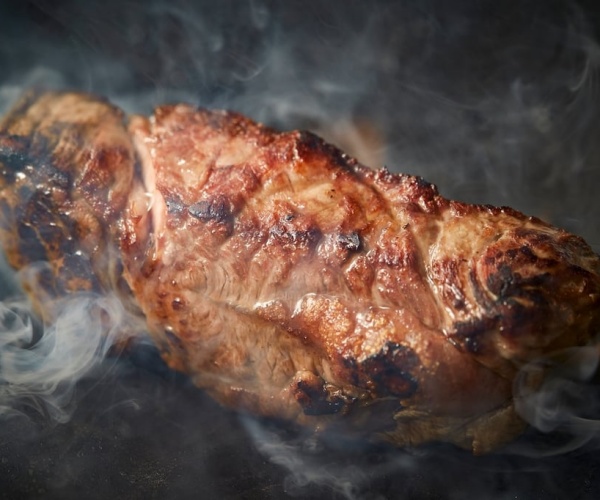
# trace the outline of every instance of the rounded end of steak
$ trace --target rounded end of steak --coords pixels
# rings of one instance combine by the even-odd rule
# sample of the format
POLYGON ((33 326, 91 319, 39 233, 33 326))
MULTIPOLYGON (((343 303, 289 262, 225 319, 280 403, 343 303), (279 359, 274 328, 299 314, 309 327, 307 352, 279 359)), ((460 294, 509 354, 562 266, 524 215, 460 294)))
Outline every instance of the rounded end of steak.
POLYGON ((116 242, 118 220, 128 198, 134 176, 135 153, 124 123, 125 113, 105 100, 86 93, 32 91, 25 94, 0 122, 0 238, 9 263, 17 269, 28 268, 24 285, 40 314, 49 319, 52 300, 79 292, 117 292, 125 301, 130 301, 128 288, 122 279, 119 253, 116 242))
POLYGON ((471 321, 455 323, 449 337, 463 349, 488 366, 501 371, 511 365, 514 370, 536 358, 570 346, 581 346, 592 342, 600 330, 600 261, 588 245, 580 238, 536 221, 527 223, 502 233, 477 256, 470 274, 473 293, 484 314, 471 321))

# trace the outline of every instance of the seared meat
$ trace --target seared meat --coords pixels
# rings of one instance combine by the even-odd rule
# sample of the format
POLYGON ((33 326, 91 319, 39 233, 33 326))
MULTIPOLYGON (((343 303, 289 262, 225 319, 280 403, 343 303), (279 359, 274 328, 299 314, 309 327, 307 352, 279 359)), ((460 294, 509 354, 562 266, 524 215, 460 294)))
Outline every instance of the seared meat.
POLYGON ((440 197, 435 187, 417 177, 370 170, 308 132, 278 133, 234 113, 198 109, 185 105, 159 107, 150 119, 134 116, 128 120, 111 104, 84 94, 50 93, 26 96, 0 124, 1 237, 10 263, 19 268, 42 261, 48 268, 29 291, 42 314, 51 317, 51 298, 82 290, 115 291, 146 319, 148 330, 170 367, 186 373, 221 403, 255 413, 287 419, 318 428, 332 426, 405 445, 441 439, 483 453, 515 437, 524 426, 513 405, 512 385, 519 368, 533 359, 564 348, 593 343, 600 321, 600 260, 582 239, 511 209, 463 204, 440 197))
POLYGON ((121 290, 127 286, 121 278, 120 259, 116 251, 119 234, 116 230, 129 196, 134 177, 135 155, 131 140, 123 123, 124 114, 104 101, 84 94, 31 94, 24 97, 0 124, 0 233, 3 247, 11 265, 19 269, 34 263, 34 272, 28 273, 31 278, 24 285, 41 313, 51 320, 53 299, 71 292, 121 290))

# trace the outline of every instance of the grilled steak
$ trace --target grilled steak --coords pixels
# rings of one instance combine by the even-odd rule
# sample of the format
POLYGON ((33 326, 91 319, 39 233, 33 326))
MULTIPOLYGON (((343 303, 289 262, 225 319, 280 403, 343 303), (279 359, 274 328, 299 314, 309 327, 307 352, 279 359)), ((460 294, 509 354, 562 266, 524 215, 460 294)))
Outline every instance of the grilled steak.
POLYGON ((525 426, 514 409, 512 386, 519 369, 531 360, 567 347, 593 343, 600 321, 600 260, 582 239, 511 209, 466 204, 441 198, 434 186, 417 177, 368 169, 308 132, 278 133, 232 112, 202 110, 186 105, 160 106, 151 117, 127 116, 104 100, 78 93, 27 94, 0 123, 0 234, 9 262, 16 268, 35 267, 35 281, 28 280, 28 292, 40 313, 51 321, 54 301, 69 294, 88 291, 119 294, 130 309, 146 319, 148 331, 171 368, 190 374, 196 384, 225 405, 318 428, 334 427, 404 445, 443 439, 480 454, 514 438, 525 426))

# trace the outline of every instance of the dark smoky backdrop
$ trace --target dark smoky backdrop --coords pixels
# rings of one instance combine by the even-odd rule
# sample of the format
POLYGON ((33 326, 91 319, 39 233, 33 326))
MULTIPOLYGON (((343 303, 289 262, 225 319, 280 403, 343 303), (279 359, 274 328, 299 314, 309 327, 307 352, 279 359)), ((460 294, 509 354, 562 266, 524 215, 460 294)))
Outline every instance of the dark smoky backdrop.
MULTIPOLYGON (((436 184, 444 196, 471 202, 511 206, 582 235, 598 251, 600 247, 600 44, 600 8, 593 2, 539 0, 497 2, 489 0, 347 1, 38 0, 0 2, 0 114, 24 91, 30 87, 69 88, 102 94, 131 113, 149 113, 156 104, 179 101, 235 110, 279 129, 311 129, 370 166, 419 175, 436 184)), ((0 421, 0 498, 412 498, 596 498, 600 487, 600 459, 595 457, 596 425, 589 425, 578 443, 535 435, 531 446, 480 459, 443 446, 410 451, 360 450, 352 443, 319 443, 273 424, 248 420, 220 408, 183 378, 168 371, 150 346, 141 345, 127 360, 108 358, 75 385, 68 422, 49 421, 51 411, 30 401, 19 415, 0 421)), ((15 288, 4 278, 1 297, 9 299, 15 288)), ((583 392, 594 407, 598 394, 583 392)))

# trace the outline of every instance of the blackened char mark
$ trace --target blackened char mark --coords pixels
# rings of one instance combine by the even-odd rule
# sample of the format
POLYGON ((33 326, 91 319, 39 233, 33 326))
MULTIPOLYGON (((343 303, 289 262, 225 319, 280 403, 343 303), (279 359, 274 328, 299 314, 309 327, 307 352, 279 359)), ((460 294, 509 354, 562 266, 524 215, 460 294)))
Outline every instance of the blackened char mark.
POLYGON ((75 252, 75 240, 71 236, 75 233, 75 223, 68 216, 61 212, 60 208, 50 194, 41 190, 32 191, 28 186, 22 186, 19 191, 20 204, 14 207, 11 224, 16 224, 20 243, 23 248, 22 253, 29 262, 55 257, 75 252))
POLYGON ((193 204, 186 209, 193 218, 197 219, 207 225, 215 235, 218 234, 223 238, 227 238, 233 233, 234 227, 234 218, 231 206, 230 200, 225 197, 219 196, 209 200, 203 200, 193 204))
POLYGON ((498 266, 497 272, 489 275, 486 281, 487 289, 500 299, 506 299, 515 289, 515 284, 519 277, 514 275, 512 270, 509 265, 503 263, 498 266))
POLYGON ((73 233, 74 224, 67 216, 62 213, 56 203, 49 194, 41 191, 33 192, 23 210, 22 218, 25 222, 35 228, 40 239, 47 248, 51 248, 55 252, 70 253, 75 251, 73 239, 69 236, 73 233))
POLYGON ((19 253, 22 259, 26 262, 32 263, 38 261, 47 260, 47 254, 45 246, 40 240, 36 231, 30 224, 22 222, 17 223, 17 232, 19 240, 19 253))
POLYGON ((453 344, 472 354, 483 354, 488 340, 488 335, 497 328, 499 318, 496 316, 490 317, 476 318, 470 321, 458 322, 455 323, 453 332, 448 336, 453 344))
POLYGON ((547 300, 543 290, 551 290, 554 278, 553 274, 546 272, 540 272, 536 275, 525 277, 519 273, 512 270, 509 265, 503 263, 498 268, 497 272, 488 276, 486 284, 490 292, 496 296, 499 303, 504 304, 514 302, 512 299, 519 297, 525 299, 534 304, 540 307, 547 305, 547 300))
POLYGON ((354 370, 357 384, 375 392, 376 396, 392 396, 400 398, 407 398, 413 395, 417 389, 417 380, 414 374, 415 369, 419 366, 419 358, 411 348, 392 342, 388 341, 378 353, 359 363, 353 362, 347 363, 354 370))
POLYGON ((183 213, 185 207, 183 203, 179 198, 172 196, 165 198, 165 201, 168 213, 176 215, 183 213))
POLYGON ((200 201, 188 207, 188 212, 194 217, 203 221, 208 221, 212 220, 218 222, 224 222, 230 220, 232 216, 229 206, 225 199, 221 198, 218 198, 214 200, 206 200, 200 201))
POLYGON ((67 169, 63 170, 53 162, 53 145, 44 136, 37 136, 34 143, 30 138, 12 135, 2 136, 0 132, 0 180, 10 185, 14 183, 18 173, 26 175, 31 186, 42 185, 48 189, 52 187, 68 192, 72 184, 71 175, 67 169))
POLYGON ((347 405, 353 402, 353 399, 343 394, 339 389, 334 387, 330 384, 326 384, 321 377, 319 377, 311 372, 306 371, 299 374, 294 381, 292 385, 292 394, 306 415, 320 415, 340 413, 347 405))
POLYGON ((282 242, 282 244, 290 243, 294 245, 303 246, 314 248, 322 236, 321 230, 317 227, 309 227, 306 229, 299 229, 286 227, 282 225, 275 225, 270 230, 270 234, 282 242))
POLYGON ((313 217, 292 213, 286 213, 281 216, 278 222, 272 225, 269 229, 269 234, 272 241, 283 247, 290 249, 295 248, 314 249, 317 245, 323 235, 321 231, 313 217))
POLYGON ((13 135, 6 135, 2 136, 0 132, 0 182, 11 184, 15 182, 16 174, 24 172, 27 167, 32 163, 28 153, 30 142, 27 138, 13 135))

